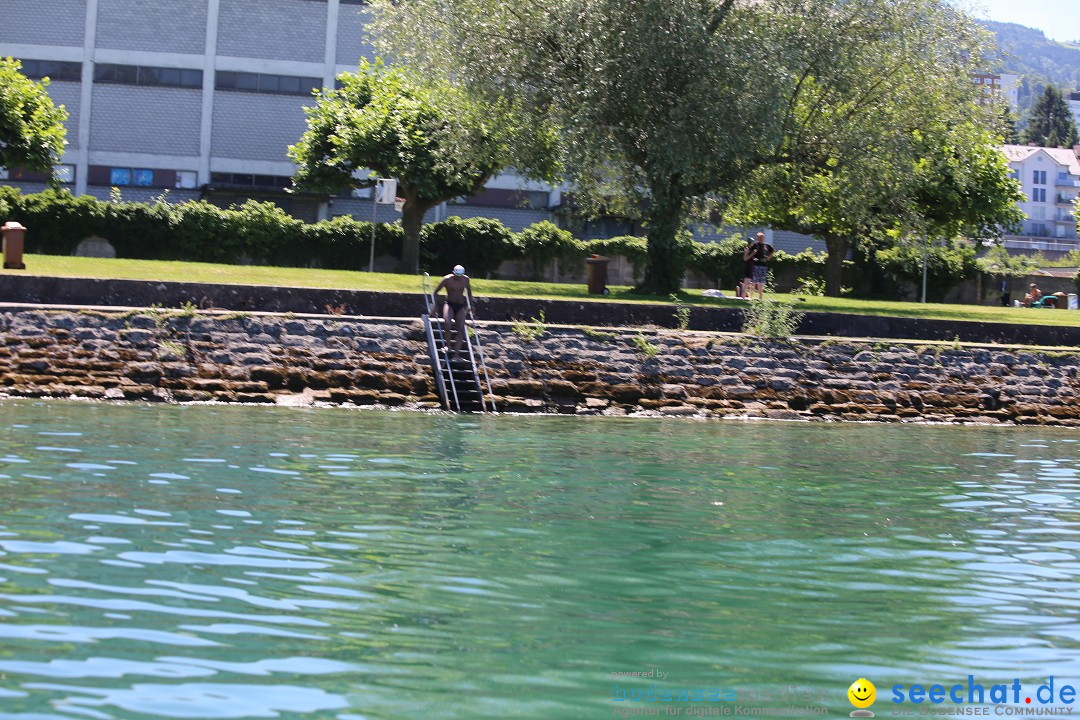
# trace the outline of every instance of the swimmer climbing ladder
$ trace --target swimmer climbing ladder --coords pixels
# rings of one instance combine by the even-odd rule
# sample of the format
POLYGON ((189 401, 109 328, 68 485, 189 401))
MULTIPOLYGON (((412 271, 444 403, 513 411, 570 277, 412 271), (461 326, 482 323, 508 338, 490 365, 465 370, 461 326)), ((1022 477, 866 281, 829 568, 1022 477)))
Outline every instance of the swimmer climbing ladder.
MULTIPOLYGON (((429 275, 425 272, 422 280, 426 312, 421 315, 427 340, 429 356, 440 398, 446 410, 461 412, 495 412, 494 398, 490 393, 490 384, 479 336, 474 324, 469 318, 471 307, 467 306, 465 324, 467 331, 463 340, 463 357, 459 360, 451 360, 451 353, 447 348, 448 331, 442 318, 435 313, 437 306, 429 275), (488 400, 484 397, 483 384, 489 387, 488 400), (480 373, 477 367, 477 358, 480 364, 480 373)), ((470 300, 466 294, 466 304, 470 300)))

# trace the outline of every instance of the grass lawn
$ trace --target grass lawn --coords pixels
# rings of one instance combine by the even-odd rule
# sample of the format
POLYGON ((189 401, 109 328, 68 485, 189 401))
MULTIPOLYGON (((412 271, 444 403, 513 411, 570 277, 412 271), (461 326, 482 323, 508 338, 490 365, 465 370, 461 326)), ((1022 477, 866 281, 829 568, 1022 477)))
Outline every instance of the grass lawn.
MULTIPOLYGON (((26 271, 0 269, 0 277, 7 274, 263 285, 275 285, 414 293, 420 293, 420 280, 417 276, 353 271, 144 260, 88 258, 65 256, 25 255, 26 271)), ((991 306, 957 305, 800 296, 777 295, 793 300, 801 310, 921 318, 1028 324, 1080 326, 1080 312, 991 306)), ((473 283, 476 295, 534 298, 600 300, 599 296, 589 295, 584 285, 475 279, 473 283)), ((684 302, 700 305, 737 307, 743 305, 745 300, 705 298, 697 288, 681 293, 684 302)), ((669 298, 632 294, 630 287, 611 287, 611 295, 601 299, 622 302, 671 302, 669 298)))

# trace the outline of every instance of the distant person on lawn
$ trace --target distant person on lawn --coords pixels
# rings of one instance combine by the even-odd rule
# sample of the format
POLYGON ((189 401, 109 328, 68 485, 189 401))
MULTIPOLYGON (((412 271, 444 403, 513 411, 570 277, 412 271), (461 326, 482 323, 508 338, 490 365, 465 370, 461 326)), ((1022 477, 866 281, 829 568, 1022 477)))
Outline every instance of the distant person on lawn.
MULTIPOLYGON (((767 264, 775 252, 774 247, 765 243, 765 235, 762 231, 756 234, 756 242, 747 246, 744 252, 744 261, 753 263, 753 274, 752 281, 758 292, 759 300, 763 299, 763 293, 768 271, 767 264)), ((747 295, 749 298, 749 288, 747 288, 747 295)))
POLYGON ((437 296, 441 289, 446 288, 446 299, 443 309, 444 328, 447 334, 446 342, 448 349, 452 337, 453 347, 452 359, 456 360, 460 359, 460 351, 465 331, 465 322, 466 312, 472 312, 473 297, 471 291, 470 279, 465 273, 463 265, 455 265, 451 273, 444 276, 432 293, 437 296), (451 316, 454 322, 454 330, 451 332, 451 316))
POLYGON ((1026 307, 1031 307, 1042 298, 1042 293, 1035 283, 1031 283, 1028 292, 1025 296, 1022 304, 1026 307))

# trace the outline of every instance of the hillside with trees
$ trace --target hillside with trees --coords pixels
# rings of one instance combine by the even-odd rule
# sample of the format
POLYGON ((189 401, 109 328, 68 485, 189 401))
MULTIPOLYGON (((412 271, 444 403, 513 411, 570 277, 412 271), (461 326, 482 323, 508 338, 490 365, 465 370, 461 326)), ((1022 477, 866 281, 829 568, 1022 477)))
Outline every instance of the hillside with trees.
POLYGON ((982 21, 983 26, 994 32, 1003 55, 1000 65, 993 70, 1000 72, 1021 75, 1019 94, 1020 117, 1022 126, 1028 110, 1042 93, 1047 84, 1052 84, 1066 93, 1080 90, 1080 44, 1062 43, 1047 38, 1042 31, 1017 24, 982 21))

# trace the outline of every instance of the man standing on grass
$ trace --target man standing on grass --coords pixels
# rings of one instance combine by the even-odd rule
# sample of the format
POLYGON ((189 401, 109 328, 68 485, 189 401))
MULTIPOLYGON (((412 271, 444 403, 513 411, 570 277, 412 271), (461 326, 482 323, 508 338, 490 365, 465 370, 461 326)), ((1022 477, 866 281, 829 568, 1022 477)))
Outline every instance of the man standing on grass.
POLYGON ((751 287, 753 282, 753 261, 746 256, 748 251, 755 245, 755 238, 751 236, 747 239, 747 243, 744 249, 744 258, 742 276, 738 283, 736 290, 736 297, 743 299, 749 299, 751 287))
MULTIPOLYGON (((762 231, 756 234, 756 242, 748 245, 744 252, 744 261, 753 263, 753 274, 752 281, 758 292, 759 300, 763 299, 764 288, 767 278, 767 264, 775 252, 774 247, 765 243, 765 235, 762 231)), ((749 288, 747 288, 747 296, 749 299, 749 288)))

